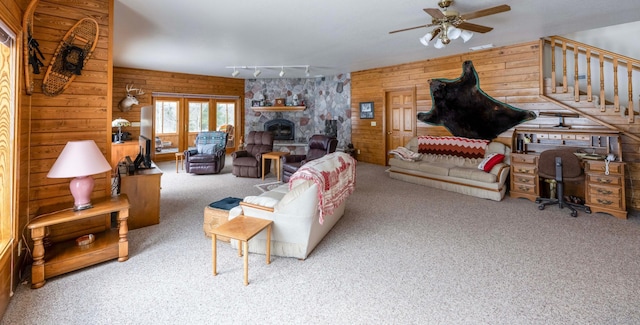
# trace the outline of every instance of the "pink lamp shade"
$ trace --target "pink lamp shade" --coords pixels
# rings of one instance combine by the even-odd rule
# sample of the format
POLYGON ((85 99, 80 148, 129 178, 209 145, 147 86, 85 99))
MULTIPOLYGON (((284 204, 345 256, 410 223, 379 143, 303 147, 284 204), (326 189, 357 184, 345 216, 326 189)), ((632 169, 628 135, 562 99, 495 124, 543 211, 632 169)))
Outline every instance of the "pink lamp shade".
POLYGON ((68 142, 57 159, 47 175, 48 178, 66 178, 75 177, 70 184, 70 190, 74 199, 74 210, 81 210, 91 208, 90 198, 94 185, 94 180, 91 175, 102 173, 111 170, 111 167, 96 144, 93 140, 83 140, 81 141, 72 141, 68 142))

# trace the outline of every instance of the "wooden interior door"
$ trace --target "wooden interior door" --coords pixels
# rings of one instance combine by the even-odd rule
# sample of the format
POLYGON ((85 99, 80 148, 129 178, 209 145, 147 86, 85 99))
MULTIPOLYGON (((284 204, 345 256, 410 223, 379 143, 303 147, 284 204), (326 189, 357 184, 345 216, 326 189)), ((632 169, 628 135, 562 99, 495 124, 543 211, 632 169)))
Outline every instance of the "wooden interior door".
MULTIPOLYGON (((386 152, 400 146, 404 146, 412 137, 416 135, 416 127, 417 123, 415 97, 415 89, 392 91, 387 92, 385 100, 386 102, 387 121, 386 128, 386 152)), ((386 160, 388 163, 388 156, 386 155, 386 160)))

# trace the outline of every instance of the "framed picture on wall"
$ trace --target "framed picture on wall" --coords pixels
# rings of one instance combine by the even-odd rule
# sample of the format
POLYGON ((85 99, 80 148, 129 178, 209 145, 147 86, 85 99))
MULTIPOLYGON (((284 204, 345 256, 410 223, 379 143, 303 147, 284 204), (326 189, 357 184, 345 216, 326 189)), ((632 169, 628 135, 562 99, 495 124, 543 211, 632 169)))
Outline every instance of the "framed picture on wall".
POLYGON ((361 102, 360 105, 360 118, 363 119, 373 119, 374 117, 374 103, 372 102, 361 102))

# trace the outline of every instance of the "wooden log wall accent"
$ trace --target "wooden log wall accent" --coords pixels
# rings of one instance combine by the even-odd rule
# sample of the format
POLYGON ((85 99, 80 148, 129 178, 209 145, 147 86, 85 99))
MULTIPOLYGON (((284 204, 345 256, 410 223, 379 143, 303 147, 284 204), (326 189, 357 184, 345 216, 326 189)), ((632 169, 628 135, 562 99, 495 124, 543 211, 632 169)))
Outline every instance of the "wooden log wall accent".
MULTIPOLYGON (((112 118, 121 117, 131 122, 140 122, 141 107, 152 105, 152 93, 155 92, 233 96, 238 96, 242 106, 244 93, 244 79, 218 77, 170 72, 157 71, 119 67, 114 67, 112 110, 112 118), (136 96, 140 105, 134 105, 130 111, 124 113, 118 108, 118 104, 126 95, 125 86, 133 84, 135 88, 142 88, 145 94, 136 96)), ((140 134, 140 127, 126 127, 122 130, 131 133, 135 140, 140 134)), ((242 113, 236 122, 238 129, 243 130, 242 113)), ((114 127, 113 132, 118 131, 114 127)))
MULTIPOLYGON (((40 74, 34 75, 34 93, 29 97, 23 92, 22 101, 26 104, 29 116, 29 187, 28 192, 29 204, 28 211, 31 216, 35 215, 39 207, 73 201, 68 188, 69 179, 48 179, 46 175, 67 141, 93 139, 108 159, 108 138, 109 108, 111 104, 111 68, 112 64, 111 49, 111 15, 113 2, 109 0, 88 0, 80 2, 73 0, 41 0, 36 8, 33 35, 40 45, 40 49, 46 59, 42 61, 45 65, 40 74), (99 25, 99 39, 95 50, 80 74, 63 93, 53 97, 42 94, 42 83, 44 74, 60 41, 69 29, 79 20, 87 17, 95 19, 99 25)), ((106 173, 93 176, 96 182, 92 197, 102 197, 110 194, 111 173, 106 173)))

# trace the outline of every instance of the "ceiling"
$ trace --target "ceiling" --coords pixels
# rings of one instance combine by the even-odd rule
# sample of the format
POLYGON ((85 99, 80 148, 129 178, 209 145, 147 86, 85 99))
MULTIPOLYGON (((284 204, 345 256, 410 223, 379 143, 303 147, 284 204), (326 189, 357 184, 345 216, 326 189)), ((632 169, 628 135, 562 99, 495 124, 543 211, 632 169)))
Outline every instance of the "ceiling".
MULTIPOLYGON (((612 2, 597 0, 534 1, 530 0, 455 0, 452 7, 462 14, 503 4, 511 5, 511 11, 474 19, 469 22, 493 27, 494 31, 484 34, 476 33, 470 41, 454 40, 444 49, 425 47, 418 40, 431 29, 421 28, 393 34, 389 31, 429 24, 431 19, 422 8, 438 8, 436 0, 396 0, 392 1, 338 0, 309 1, 279 0, 260 1, 256 0, 192 0, 186 1, 164 0, 115 0, 114 31, 114 66, 205 75, 230 77, 234 66, 275 66, 271 69, 263 69, 259 78, 277 78, 282 66, 310 66, 310 77, 328 76, 469 52, 471 47, 492 44, 497 47, 536 40, 544 36, 561 35, 640 20, 640 7, 637 0, 620 0, 612 2)), ((305 77, 305 68, 285 69, 286 78, 305 77)), ((237 78, 253 78, 253 70, 241 70, 237 78)))

